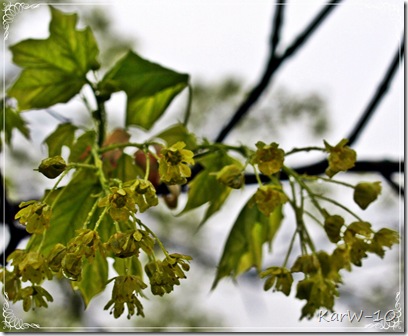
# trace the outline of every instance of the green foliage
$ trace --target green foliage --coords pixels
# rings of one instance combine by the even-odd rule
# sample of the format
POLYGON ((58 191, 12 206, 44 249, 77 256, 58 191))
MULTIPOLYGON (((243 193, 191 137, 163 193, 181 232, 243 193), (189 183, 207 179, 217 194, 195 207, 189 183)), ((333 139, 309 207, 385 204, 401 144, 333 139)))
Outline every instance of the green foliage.
POLYGON ((75 132, 78 128, 70 123, 65 123, 59 125, 54 132, 49 135, 44 141, 48 147, 48 152, 50 157, 54 156, 61 155, 61 151, 63 146, 71 147, 75 138, 75 132))
POLYGON ((125 91, 128 97, 126 113, 126 126, 135 125, 149 130, 160 117, 177 94, 178 95, 188 84, 189 76, 184 74, 180 74, 154 63, 149 62, 133 52, 128 52, 128 54, 119 61, 116 64, 104 77, 98 88, 104 97, 118 91, 125 91))
MULTIPOLYGON (((30 133, 26 123, 19 113, 9 106, 8 105, 4 106, 5 103, 3 99, 0 102, 0 132, 4 130, 5 136, 5 140, 6 144, 10 145, 11 143, 12 135, 14 130, 18 130, 26 139, 30 139, 30 133)), ((2 149, 2 140, 0 137, 0 152, 2 149)))
MULTIPOLYGON (((169 253, 159 237, 141 219, 140 214, 159 204, 158 190, 169 195, 163 195, 168 206, 175 209, 182 184, 187 190, 187 201, 182 214, 202 206, 208 206, 200 225, 222 208, 231 193, 244 187, 247 167, 253 169, 258 185, 249 200, 242 208, 227 238, 217 270, 213 288, 225 277, 235 278, 253 268, 265 281, 264 290, 280 291, 288 297, 295 282, 293 273, 303 273, 303 277, 296 285, 296 298, 306 301, 300 318, 312 318, 319 307, 332 309, 342 280, 340 272, 361 264, 370 252, 382 257, 387 249, 400 242, 398 233, 388 228, 374 230, 371 224, 358 217, 352 210, 335 200, 315 192, 310 182, 336 183, 354 189, 354 201, 363 211, 381 194, 380 182, 362 182, 354 186, 331 178, 339 172, 345 172, 355 165, 356 152, 347 146, 347 138, 332 147, 324 140, 324 147, 305 147, 286 152, 274 142, 268 145, 259 140, 254 146, 232 146, 201 140, 189 132, 186 123, 173 125, 142 143, 130 142, 131 135, 126 128, 118 128, 107 136, 105 104, 114 92, 123 91, 127 94, 126 126, 135 126, 148 130, 158 121, 174 98, 189 85, 189 77, 146 60, 131 51, 110 68, 100 82, 91 82, 86 77, 89 71, 98 69, 98 48, 90 27, 80 31, 76 29, 77 15, 65 14, 51 7, 50 36, 44 40, 25 40, 11 47, 14 62, 24 69, 8 91, 9 96, 16 98, 20 111, 47 107, 66 102, 80 93, 84 83, 91 86, 97 109, 92 111, 83 94, 84 101, 94 122, 93 128, 80 130, 70 123, 61 124, 44 140, 48 147, 48 156, 40 163, 38 171, 50 179, 57 179, 51 190, 45 191, 43 199, 22 202, 16 217, 31 235, 25 250, 16 250, 9 257, 10 269, 1 269, 5 290, 13 302, 21 301, 26 311, 33 307, 46 307, 54 298, 40 285, 46 280, 63 277, 69 280, 73 289, 79 291, 86 306, 114 280, 112 296, 105 307, 116 319, 127 310, 127 316, 144 315, 142 302, 143 292, 148 286, 154 295, 162 296, 171 293, 186 277, 192 257, 181 253, 169 253), (293 209, 296 226, 282 265, 272 265, 265 268, 263 264, 265 245, 272 251, 273 240, 281 227, 284 209, 293 209), (325 173, 330 177, 299 175, 284 163, 287 155, 314 150, 328 153, 328 167, 325 173), (334 249, 332 253, 317 250, 308 229, 307 216, 320 223, 334 249), (329 213, 320 205, 324 200, 355 217, 349 224, 340 213, 329 213), (301 248, 291 268, 287 264, 297 237, 301 248), (117 276, 108 281, 108 261, 112 261, 117 276), (279 178, 282 171, 288 176, 289 184, 284 184, 279 178), (304 204, 309 203, 319 214, 311 215, 304 204), (69 149, 68 161, 61 156, 64 145, 69 149)), ((28 137, 29 132, 21 116, 6 105, 5 140, 9 145, 13 128, 28 137)), ((237 89, 233 84, 226 94, 237 89)))
POLYGON ((76 29, 77 14, 67 15, 50 6, 52 18, 49 28, 50 34, 49 38, 42 40, 28 39, 9 48, 13 54, 13 62, 23 68, 19 77, 8 91, 9 95, 17 99, 19 106, 19 110, 26 110, 38 108, 45 108, 55 104, 67 102, 78 93, 87 81, 86 75, 89 71, 99 69, 99 64, 96 58, 98 54, 98 48, 92 32, 90 28, 80 31, 76 29))
POLYGON ((280 226, 283 217, 281 207, 276 208, 269 216, 265 216, 254 204, 252 197, 243 208, 234 224, 225 244, 224 251, 218 266, 217 273, 212 287, 215 288, 220 279, 226 276, 236 277, 254 266, 260 272, 262 265, 262 250, 263 244, 267 242, 271 243, 276 233, 280 226))

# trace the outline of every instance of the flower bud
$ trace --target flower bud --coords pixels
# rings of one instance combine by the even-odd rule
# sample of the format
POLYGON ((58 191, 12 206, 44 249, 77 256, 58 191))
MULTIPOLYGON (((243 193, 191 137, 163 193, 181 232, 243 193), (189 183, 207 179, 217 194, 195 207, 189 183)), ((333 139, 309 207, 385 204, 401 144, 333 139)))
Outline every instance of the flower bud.
POLYGON ((364 182, 357 184, 354 190, 353 200, 359 205, 361 209, 365 210, 373 201, 375 201, 381 192, 381 182, 375 182, 371 183, 367 182, 364 182))
POLYGON ((55 157, 48 158, 43 160, 40 165, 38 169, 39 173, 40 172, 47 177, 51 179, 53 179, 59 176, 66 168, 66 163, 64 159, 60 156, 53 156, 55 157))

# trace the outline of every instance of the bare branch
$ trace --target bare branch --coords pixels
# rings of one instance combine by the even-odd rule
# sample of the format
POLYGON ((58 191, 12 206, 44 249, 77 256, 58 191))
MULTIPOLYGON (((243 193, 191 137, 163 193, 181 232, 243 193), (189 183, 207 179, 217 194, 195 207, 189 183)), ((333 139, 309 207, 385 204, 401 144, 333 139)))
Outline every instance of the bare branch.
POLYGON ((368 122, 373 115, 376 109, 379 105, 382 100, 385 96, 389 88, 393 78, 404 56, 405 36, 403 36, 401 45, 394 56, 391 63, 386 72, 384 77, 381 82, 363 113, 361 117, 350 134, 347 138, 349 141, 349 145, 353 144, 361 134, 363 129, 368 123, 368 122))
POLYGON ((285 0, 281 0, 281 2, 280 3, 276 3, 275 7, 276 9, 274 20, 273 31, 271 38, 271 46, 270 44, 271 52, 271 58, 275 58, 276 56, 276 50, 278 45, 279 45, 282 27, 283 25, 283 20, 285 7, 286 5, 285 0))
POLYGON ((255 86, 246 99, 237 110, 229 122, 221 131, 214 142, 222 142, 230 132, 237 124, 248 112, 255 103, 256 103, 267 87, 273 74, 278 70, 282 63, 296 52, 308 39, 324 21, 332 11, 342 0, 332 0, 326 4, 326 5, 321 11, 306 28, 286 50, 282 56, 276 56, 274 47, 271 48, 270 54, 267 66, 263 75, 258 84, 255 86))

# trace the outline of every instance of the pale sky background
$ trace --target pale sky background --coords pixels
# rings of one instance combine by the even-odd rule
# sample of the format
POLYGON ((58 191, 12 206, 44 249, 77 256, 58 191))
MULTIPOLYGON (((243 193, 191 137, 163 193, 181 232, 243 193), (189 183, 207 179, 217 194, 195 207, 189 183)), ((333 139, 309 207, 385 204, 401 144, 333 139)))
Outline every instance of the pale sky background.
MULTIPOLYGON (((257 81, 263 71, 267 58, 270 29, 272 23, 274 2, 263 0, 149 0, 123 1, 93 2, 109 11, 115 22, 115 29, 126 37, 135 36, 139 53, 145 58, 181 72, 189 73, 193 83, 200 81, 212 83, 226 76, 233 76, 241 79, 246 89, 250 89, 257 81)), ((295 54, 276 74, 273 85, 282 85, 300 93, 305 90, 318 91, 328 100, 333 125, 328 142, 335 143, 348 134, 377 87, 401 41, 403 29, 403 0, 347 0, 333 11, 325 22, 300 51, 295 54)), ((249 286, 244 281, 235 286, 228 280, 223 280, 216 291, 208 295, 211 282, 198 295, 203 306, 221 311, 231 326, 240 331, 280 331, 292 327, 292 331, 305 331, 323 327, 315 320, 298 322, 299 314, 303 303, 292 296, 288 299, 279 293, 265 293, 262 289, 263 283, 249 286)), ((354 147, 362 159, 403 159, 404 85, 402 65, 391 85, 390 92, 382 102, 374 117, 354 147)), ((286 12, 280 51, 291 43, 293 39, 317 13, 326 1, 298 0, 289 2, 286 12)), ((22 39, 46 37, 48 33, 49 13, 45 5, 20 14, 18 28, 10 30, 10 45, 22 39)), ((204 227, 203 237, 222 236, 212 248, 219 256, 238 209, 227 208, 227 212, 218 215, 204 227)), ((397 250, 380 263, 377 257, 369 258, 363 267, 347 278, 356 282, 374 278, 378 281, 386 281, 387 265, 398 257, 397 250)), ((402 203, 394 207, 379 203, 376 213, 368 216, 386 225, 388 218, 402 218, 402 203)), ((44 125, 44 120, 37 111, 35 116, 27 116, 33 127, 43 125, 42 130, 35 136, 44 138, 45 127, 49 133, 56 125, 44 125)), ((316 144, 304 144, 297 133, 282 145, 288 149, 295 146, 316 144)), ((329 323, 324 326, 332 331, 351 330, 349 325, 329 323)), ((233 198, 229 205, 238 200, 243 201, 250 195, 246 192, 233 198)), ((107 313, 103 312, 92 322, 105 323, 107 313)), ((75 11, 78 5, 56 7, 69 11, 75 11)), ((202 274, 193 272, 190 278, 200 282, 202 274)), ((232 143, 240 137, 232 132, 227 141, 232 143)), ((338 303, 336 310, 343 312, 348 308, 338 303)), ((10 66, 10 54, 6 53, 6 65, 10 66)), ((215 121, 215 135, 221 127, 215 121)), ((123 102, 123 96, 118 95, 117 102, 123 102)), ((96 309, 100 312, 101 306, 94 303, 96 309)), ((60 107, 62 111, 67 111, 68 107, 60 107)), ((284 243, 288 235, 282 234, 284 243)))

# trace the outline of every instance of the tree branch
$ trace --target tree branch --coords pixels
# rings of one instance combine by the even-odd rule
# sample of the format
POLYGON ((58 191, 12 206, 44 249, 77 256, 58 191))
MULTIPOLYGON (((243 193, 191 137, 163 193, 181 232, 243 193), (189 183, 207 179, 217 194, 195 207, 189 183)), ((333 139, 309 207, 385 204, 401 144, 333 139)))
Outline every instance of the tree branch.
MULTIPOLYGON (((401 162, 385 160, 375 161, 362 160, 356 162, 354 167, 348 170, 348 172, 355 173, 377 173, 382 175, 388 182, 391 181, 391 175, 395 173, 404 173, 404 161, 401 162)), ((328 165, 326 160, 321 161, 317 162, 310 165, 299 167, 294 169, 298 174, 317 175, 325 174, 324 173, 328 165)), ((245 181, 246 185, 251 184, 256 184, 258 183, 254 174, 247 174, 245 177, 245 181)), ((393 182, 392 188, 398 192, 404 192, 402 188, 393 182)), ((283 171, 278 178, 283 181, 288 179, 288 177, 283 171)), ((260 177, 262 182, 269 182, 270 180, 268 176, 261 175, 260 177)))
POLYGON ((361 117, 350 134, 347 138, 349 140, 348 144, 350 145, 354 143, 361 134, 363 129, 368 123, 368 122, 373 115, 375 111, 379 104, 385 96, 389 88, 393 78, 404 56, 405 38, 405 34, 404 34, 401 45, 394 56, 391 63, 388 68, 383 79, 377 88, 373 96, 369 102, 361 117))
POLYGON ((276 3, 275 7, 276 9, 274 20, 273 31, 271 38, 270 46, 271 50, 271 58, 275 58, 276 56, 276 50, 279 44, 280 40, 282 27, 283 25, 283 21, 285 6, 285 0, 281 0, 281 2, 280 3, 276 3))
MULTIPOLYGON (((341 0, 332 0, 326 4, 326 5, 316 17, 286 50, 282 56, 275 56, 275 50, 276 46, 272 43, 271 49, 267 66, 263 75, 259 82, 250 93, 246 100, 242 103, 226 126, 221 131, 214 142, 222 142, 237 124, 248 112, 251 108, 258 100, 267 87, 273 74, 276 72, 284 61, 293 55, 308 39, 323 22, 341 0)), ((277 13, 274 21, 281 20, 282 13, 277 13)), ((272 40, 278 36, 279 32, 274 31, 272 40)), ((282 8, 277 7, 277 11, 282 11, 282 8)), ((279 25, 276 21, 274 27, 279 25)))

